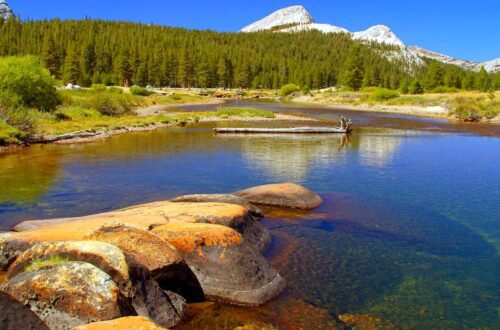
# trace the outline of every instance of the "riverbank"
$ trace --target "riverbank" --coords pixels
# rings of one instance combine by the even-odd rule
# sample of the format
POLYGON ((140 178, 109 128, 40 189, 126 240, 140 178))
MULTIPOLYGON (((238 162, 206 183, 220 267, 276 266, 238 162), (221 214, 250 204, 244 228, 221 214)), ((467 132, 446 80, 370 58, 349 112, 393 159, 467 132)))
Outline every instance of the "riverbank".
POLYGON ((372 92, 335 92, 325 91, 312 94, 289 98, 291 102, 303 105, 317 105, 334 108, 341 108, 351 110, 391 113, 434 118, 440 118, 457 121, 467 121, 470 116, 470 112, 476 111, 479 116, 477 120, 485 123, 500 124, 500 107, 499 105, 500 93, 477 93, 471 92, 440 94, 408 95, 395 96, 386 100, 375 100, 372 96, 372 92))
POLYGON ((318 122, 317 119, 304 116, 285 114, 275 114, 271 112, 247 108, 228 108, 234 110, 226 114, 227 108, 221 111, 199 112, 173 112, 169 106, 161 105, 153 105, 148 107, 137 109, 134 115, 119 117, 98 116, 97 118, 81 117, 76 117, 71 120, 51 122, 42 124, 43 130, 48 133, 33 138, 28 144, 23 146, 16 144, 0 147, 0 154, 34 144, 46 144, 50 143, 63 144, 86 143, 106 139, 118 135, 133 132, 152 131, 163 128, 184 126, 201 122, 207 123, 212 122, 299 122, 307 123, 318 122), (52 134, 55 132, 60 134, 52 134))

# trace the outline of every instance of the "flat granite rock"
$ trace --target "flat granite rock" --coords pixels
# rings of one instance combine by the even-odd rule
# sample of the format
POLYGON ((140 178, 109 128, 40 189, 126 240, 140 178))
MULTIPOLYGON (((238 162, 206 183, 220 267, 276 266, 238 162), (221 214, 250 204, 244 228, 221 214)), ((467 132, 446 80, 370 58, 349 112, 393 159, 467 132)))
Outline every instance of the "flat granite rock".
POLYGON ((38 315, 51 330, 65 330, 80 325, 98 321, 111 320, 127 315, 131 315, 132 311, 120 294, 120 291, 109 275, 90 264, 81 262, 69 262, 43 266, 39 269, 35 269, 21 273, 2 285, 0 289, 18 301, 22 302, 38 315))
POLYGON ((166 328, 159 327, 159 326, 149 319, 144 317, 125 317, 117 319, 110 321, 98 322, 80 326, 74 328, 71 330, 166 330, 166 328))
POLYGON ((264 215, 262 211, 256 206, 242 198, 231 194, 195 194, 191 195, 186 195, 175 198, 170 201, 175 202, 182 202, 201 203, 212 202, 229 204, 233 204, 242 206, 248 210, 254 217, 258 218, 262 218, 264 215))
POLYGON ((189 302, 199 302, 204 300, 204 293, 198 280, 181 255, 170 243, 151 232, 123 224, 112 224, 103 226, 89 233, 86 238, 91 240, 107 242, 120 248, 125 254, 130 262, 143 266, 151 272, 151 276, 156 280, 162 289, 178 293, 189 302))
POLYGON ((314 209, 320 206, 323 202, 322 198, 319 195, 308 189, 293 183, 283 183, 281 184, 273 184, 254 187, 250 188, 234 193, 234 195, 238 196, 253 204, 287 208, 310 210, 314 209))
POLYGON ((263 304, 280 293, 286 285, 284 280, 267 262, 262 255, 237 232, 230 228, 221 225, 188 223, 179 222, 153 228, 153 232, 171 243, 182 254, 200 282, 207 297, 212 299, 234 304, 256 306, 263 304))

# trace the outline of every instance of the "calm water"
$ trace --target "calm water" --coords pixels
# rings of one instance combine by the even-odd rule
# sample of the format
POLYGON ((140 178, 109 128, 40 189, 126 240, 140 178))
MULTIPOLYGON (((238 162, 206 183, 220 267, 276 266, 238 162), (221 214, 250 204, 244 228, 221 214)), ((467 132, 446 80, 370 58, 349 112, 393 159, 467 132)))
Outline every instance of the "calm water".
MULTIPOLYGON (((500 139, 496 136, 497 128, 484 128, 481 135, 469 135, 470 127, 452 124, 446 121, 377 114, 343 112, 353 117, 359 129, 348 139, 341 136, 214 136, 209 125, 124 135, 93 144, 60 146, 37 146, 15 153, 0 156, 0 229, 7 230, 20 221, 28 219, 83 215, 176 196, 188 193, 223 193, 261 184, 288 181, 302 184, 322 194, 327 202, 312 214, 274 212, 262 222, 273 231, 275 239, 268 255, 272 263, 289 280, 288 294, 312 307, 328 311, 332 315, 347 313, 360 313, 380 316, 404 329, 498 329, 500 322, 500 166, 500 139)), ((335 119, 337 111, 263 104, 263 108, 305 113, 324 119, 335 119)), ((271 303, 269 308, 283 308, 283 297, 271 303)), ((328 328, 305 320, 304 328, 328 328)))

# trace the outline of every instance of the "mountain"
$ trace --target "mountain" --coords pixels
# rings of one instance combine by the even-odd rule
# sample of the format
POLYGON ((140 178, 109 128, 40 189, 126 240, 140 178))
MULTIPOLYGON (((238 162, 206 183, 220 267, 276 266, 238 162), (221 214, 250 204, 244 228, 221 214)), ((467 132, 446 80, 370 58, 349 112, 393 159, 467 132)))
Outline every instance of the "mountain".
POLYGON ((5 0, 0 0, 0 18, 6 20, 12 16, 14 16, 13 12, 9 5, 7 4, 5 0))
POLYGON ((243 32, 255 32, 265 30, 269 30, 277 27, 290 25, 309 24, 315 23, 312 17, 303 6, 292 6, 277 11, 262 19, 252 24, 247 26, 240 31, 243 32))
POLYGON ((396 46, 400 50, 387 52, 387 57, 392 58, 402 58, 415 63, 422 63, 422 58, 430 58, 448 64, 456 65, 469 70, 479 71, 483 67, 489 72, 495 72, 500 71, 500 58, 487 62, 480 63, 471 61, 456 59, 450 56, 431 51, 417 46, 408 47, 390 28, 384 25, 376 25, 371 27, 364 31, 355 32, 351 33, 347 29, 329 24, 320 24, 315 22, 311 14, 302 6, 293 6, 279 10, 260 20, 242 29, 240 32, 254 32, 268 30, 272 30, 276 32, 296 32, 312 30, 316 30, 326 33, 350 33, 354 39, 363 41, 381 43, 396 46))

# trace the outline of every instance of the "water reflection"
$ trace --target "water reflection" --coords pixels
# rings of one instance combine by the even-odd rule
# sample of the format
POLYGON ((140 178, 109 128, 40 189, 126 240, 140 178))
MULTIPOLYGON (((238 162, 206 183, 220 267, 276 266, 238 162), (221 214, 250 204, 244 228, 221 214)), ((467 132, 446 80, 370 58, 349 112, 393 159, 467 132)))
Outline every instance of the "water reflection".
POLYGON ((7 154, 0 158, 0 204, 7 203, 20 203, 29 204, 38 201, 51 187, 57 180, 61 173, 60 168, 60 155, 56 152, 49 152, 42 154, 34 154, 26 150, 12 154, 7 154))
POLYGON ((240 145, 242 154, 248 162, 252 168, 262 171, 268 176, 270 180, 285 181, 289 181, 299 183, 303 183, 314 166, 327 167, 336 162, 341 162, 345 161, 344 156, 349 146, 349 137, 345 135, 286 135, 254 134, 250 135, 246 134, 237 134, 233 135, 218 135, 218 139, 237 141, 240 145))
POLYGON ((368 166, 379 167, 387 165, 393 158, 395 154, 400 148, 404 140, 403 139, 388 135, 364 135, 359 138, 359 146, 358 144, 359 151, 360 163, 368 166))

